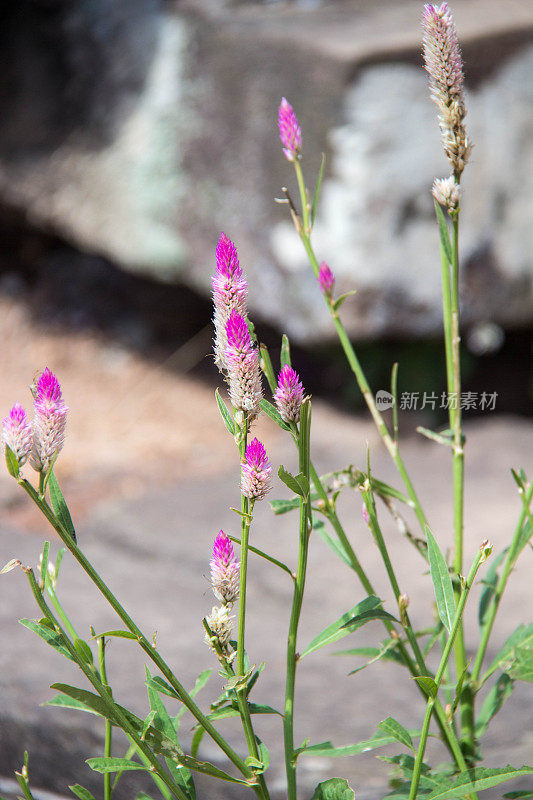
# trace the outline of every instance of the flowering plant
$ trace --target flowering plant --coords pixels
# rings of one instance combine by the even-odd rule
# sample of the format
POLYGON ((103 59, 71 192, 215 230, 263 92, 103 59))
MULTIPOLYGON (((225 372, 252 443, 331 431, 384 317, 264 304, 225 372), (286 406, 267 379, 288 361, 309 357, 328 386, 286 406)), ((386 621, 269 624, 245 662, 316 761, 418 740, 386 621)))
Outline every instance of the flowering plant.
MULTIPOLYGON (((463 617, 472 585, 493 547, 482 541, 465 577, 463 559, 464 440, 460 404, 449 405, 449 428, 442 432, 420 431, 451 452, 454 499, 454 563, 447 564, 402 459, 398 435, 397 364, 392 373, 393 417, 390 427, 379 409, 339 313, 350 292, 336 297, 334 271, 314 254, 312 235, 324 168, 323 163, 312 199, 305 183, 302 167, 303 132, 291 105, 284 97, 279 108, 279 132, 285 156, 294 167, 299 191, 299 208, 285 188, 283 199, 309 259, 345 355, 386 448, 404 486, 403 492, 373 477, 369 456, 362 469, 339 470, 334 479, 319 476, 310 457, 311 401, 292 363, 288 338, 283 336, 277 375, 267 348, 258 341, 247 311, 247 281, 234 243, 223 233, 218 241, 213 282, 215 360, 228 386, 229 407, 217 390, 216 399, 226 430, 235 440, 240 468, 240 539, 219 532, 215 538, 210 565, 211 585, 217 603, 203 619, 204 637, 220 667, 224 689, 206 712, 195 699, 209 675, 202 672, 194 690, 188 692, 155 645, 138 626, 85 555, 53 468, 64 443, 67 412, 59 380, 46 368, 33 388, 33 422, 18 402, 2 422, 8 471, 37 506, 64 544, 52 564, 49 543, 45 542, 38 572, 14 559, 2 570, 23 569, 42 616, 23 623, 79 668, 91 688, 57 684, 56 704, 93 712, 102 718, 105 732, 104 753, 87 759, 92 770, 103 774, 103 797, 109 800, 124 770, 145 770, 153 779, 156 791, 168 800, 196 800, 195 772, 253 791, 260 800, 269 800, 268 749, 254 731, 254 714, 279 714, 282 718, 288 800, 298 799, 297 764, 309 755, 347 756, 397 742, 403 752, 388 759, 403 774, 387 796, 395 800, 477 798, 480 792, 515 778, 533 774, 533 767, 481 768, 480 740, 518 680, 530 681, 533 674, 533 625, 519 626, 488 668, 485 664, 487 647, 507 581, 518 558, 533 536, 532 486, 522 471, 514 473, 522 505, 510 545, 495 559, 485 578, 479 613, 480 633, 474 661, 467 661, 463 617), (376 620, 383 624, 387 639, 372 651, 371 663, 382 659, 405 668, 417 685, 425 711, 420 729, 408 730, 391 715, 379 724, 377 733, 364 742, 335 748, 331 743, 295 745, 294 734, 296 672, 299 660, 376 620), (289 574, 293 590, 288 625, 284 711, 249 700, 262 668, 251 667, 245 647, 248 554, 252 553, 289 574), (298 629, 304 601, 310 539, 320 517, 331 527, 326 542, 354 574, 366 596, 321 632, 298 654, 298 629), (278 475, 293 497, 270 502, 276 515, 298 510, 298 557, 295 569, 250 544, 255 506, 270 494, 272 468, 263 442, 251 437, 252 424, 263 412, 293 440, 299 458, 297 475, 279 466, 278 475), (381 526, 379 500, 404 532, 408 528, 395 503, 414 513, 421 535, 409 537, 428 564, 438 616, 425 631, 416 631, 409 617, 409 598, 402 592, 381 526), (79 637, 56 593, 63 550, 67 548, 116 613, 123 627, 92 635, 93 645, 79 637), (148 713, 143 719, 116 702, 106 664, 106 644, 113 636, 128 639, 139 646, 158 673, 153 676, 147 669, 148 713), (363 517, 384 562, 395 604, 394 614, 385 610, 337 512, 336 500, 344 485, 361 493, 363 517), (242 724, 244 746, 237 751, 220 730, 221 720, 237 716, 242 724), (432 766, 425 759, 431 723, 450 761, 432 766), (197 758, 203 737, 208 735, 224 756, 224 768, 197 758), (179 719, 185 710, 194 717, 195 730, 189 754, 179 743, 179 719), (122 729, 130 744, 127 754, 113 755, 113 728, 122 729), (22 472, 28 463, 37 475, 36 487, 22 472), (432 671, 427 657, 437 652, 438 668, 432 671), (263 375, 272 399, 263 396, 263 375)), ((447 2, 424 6, 424 57, 433 101, 437 104, 443 147, 452 169, 449 177, 434 180, 433 193, 441 255, 445 357, 448 392, 460 396, 459 257, 460 180, 471 151, 464 124, 463 68, 455 27, 447 2)), ((349 800, 356 795, 342 777, 320 782, 311 800, 349 800)), ((17 777, 26 800, 32 800, 27 759, 17 777)), ((68 787, 80 800, 94 800, 93 794, 79 783, 68 787)), ((504 797, 533 797, 533 791, 511 792, 504 797)), ((366 647, 350 654, 369 654, 366 647)))

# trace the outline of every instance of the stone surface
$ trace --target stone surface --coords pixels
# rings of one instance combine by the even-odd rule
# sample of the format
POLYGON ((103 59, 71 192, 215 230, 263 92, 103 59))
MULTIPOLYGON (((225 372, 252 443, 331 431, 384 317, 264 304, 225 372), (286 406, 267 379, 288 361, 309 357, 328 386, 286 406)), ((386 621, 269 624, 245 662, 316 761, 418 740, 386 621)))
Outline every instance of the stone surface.
MULTIPOLYGON (((55 3, 25 1, 25 14, 7 10, 2 42, 8 68, 2 74, 0 141, 0 202, 25 210, 31 223, 51 229, 86 250, 104 255, 127 269, 208 291, 214 245, 222 228, 237 241, 250 278, 250 300, 253 311, 304 342, 331 335, 327 317, 294 231, 273 199, 285 183, 295 190, 290 167, 282 157, 276 130, 276 108, 282 94, 293 102, 304 129, 304 168, 312 185, 323 148, 329 161, 315 233, 316 250, 337 272, 340 290, 356 286, 359 294, 344 307, 347 325, 354 335, 433 333, 440 327, 440 272, 429 188, 434 177, 448 169, 441 152, 434 107, 428 100, 425 75, 420 65, 419 2, 388 3, 353 0, 325 4, 192 2, 160 3, 155 0, 55 3)), ((531 159, 530 129, 533 117, 533 6, 523 3, 502 4, 494 0, 458 0, 454 5, 467 67, 468 129, 476 148, 465 178, 463 244, 465 320, 471 323, 493 321, 505 326, 532 323, 532 308, 531 159)))
MULTIPOLYGON (((204 644, 200 619, 214 605, 207 579, 210 546, 219 527, 236 534, 238 525, 229 505, 235 502, 237 472, 235 460, 225 459, 211 477, 193 476, 175 485, 154 484, 147 478, 136 498, 97 500, 78 525, 79 540, 85 552, 146 633, 157 630, 158 648, 187 686, 202 668, 214 666, 214 673, 199 699, 205 709, 222 686, 212 656, 204 644)), ((0 743, 0 773, 6 775, 19 766, 24 747, 30 747, 34 784, 64 794, 67 783, 78 781, 98 794, 99 780, 82 763, 101 749, 101 723, 88 715, 39 706, 54 694, 47 687, 55 681, 84 685, 76 669, 15 622, 23 616, 36 617, 36 608, 22 573, 16 571, 1 577, 0 622, 4 644, 0 652, 0 684, 3 698, 0 743)), ((301 662, 297 678, 296 739, 347 743, 369 738, 380 720, 390 713, 409 728, 419 726, 423 706, 408 676, 380 663, 347 678, 356 661, 332 657, 326 648, 301 662)), ((530 466, 531 423, 488 417, 467 426, 466 560, 471 557, 482 538, 491 538, 497 553, 508 541, 520 506, 508 467, 530 466), (487 460, 488 453, 498 453, 498 460, 487 460)), ((283 694, 284 650, 291 585, 286 573, 250 557, 247 646, 253 663, 267 662, 254 693, 257 701, 281 707, 283 694)), ((313 451, 318 470, 325 471, 349 463, 363 465, 368 442, 375 475, 398 486, 394 471, 371 426, 367 422, 354 421, 317 403, 313 415, 313 451)), ((310 549, 309 576, 300 630, 301 646, 364 595, 353 577, 316 535, 310 549)), ((451 545, 450 493, 451 483, 448 452, 422 439, 406 441, 403 454, 442 546, 451 545)), ((531 762, 531 684, 520 683, 486 737, 486 765, 531 762)), ((342 774, 350 779, 360 800, 380 800, 386 792, 387 767, 372 753, 344 760, 300 759, 301 797, 308 797, 322 775, 342 774)), ((66 555, 58 592, 82 637, 92 623, 98 631, 116 627, 116 619, 78 567, 66 555)), ((414 623, 423 627, 434 616, 432 592, 422 560, 381 514, 402 589, 409 594, 414 623)), ((142 658, 130 641, 113 640, 107 658, 115 696, 139 714, 146 713, 142 658)), ((347 493, 339 499, 339 510, 360 557, 390 612, 394 608, 378 553, 360 516, 360 497, 347 493)), ((294 565, 297 541, 297 519, 289 514, 274 520, 267 504, 260 504, 254 526, 253 543, 294 565)), ((524 552, 503 603, 488 658, 518 623, 530 621, 529 555, 524 552)), ((47 527, 36 521, 25 533, 4 522, 0 530, 0 562, 15 557, 35 566, 47 527)), ((280 719, 264 717, 256 725, 273 758, 269 778, 275 800, 284 798, 280 719)), ((266 425, 263 434, 274 464, 295 465, 292 445, 266 425)), ((350 638, 352 646, 372 645, 382 638, 382 628, 372 623, 350 638)), ((467 626, 475 641, 478 586, 474 588, 467 626)), ((200 754, 220 765, 217 747, 205 738, 200 754)), ((239 798, 243 792, 222 783, 216 790, 216 798, 239 798)), ((242 747, 237 725, 223 723, 236 747, 242 747)), ((132 798, 135 781, 130 777, 116 798, 132 798)), ((214 796, 211 784, 200 781, 199 798, 214 796)), ((185 717, 182 727, 185 745, 190 741, 190 721, 185 717)), ((282 496, 282 486, 276 478, 274 496, 282 496)), ((485 795, 490 800, 502 798, 499 790, 485 795)))

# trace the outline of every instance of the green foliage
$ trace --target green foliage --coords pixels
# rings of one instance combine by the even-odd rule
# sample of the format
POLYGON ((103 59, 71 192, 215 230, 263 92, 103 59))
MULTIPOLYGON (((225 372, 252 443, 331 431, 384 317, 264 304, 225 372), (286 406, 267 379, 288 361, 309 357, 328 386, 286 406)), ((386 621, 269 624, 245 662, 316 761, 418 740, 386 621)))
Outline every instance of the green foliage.
POLYGON ((452 627, 456 612, 454 595, 452 583, 448 567, 435 539, 427 525, 426 528, 426 533, 428 545, 428 555, 429 559, 431 576, 434 588, 438 613, 443 624, 450 634, 452 627))
POLYGON ((311 800, 355 800, 355 792, 350 787, 345 779, 336 777, 320 783, 316 788, 311 800))

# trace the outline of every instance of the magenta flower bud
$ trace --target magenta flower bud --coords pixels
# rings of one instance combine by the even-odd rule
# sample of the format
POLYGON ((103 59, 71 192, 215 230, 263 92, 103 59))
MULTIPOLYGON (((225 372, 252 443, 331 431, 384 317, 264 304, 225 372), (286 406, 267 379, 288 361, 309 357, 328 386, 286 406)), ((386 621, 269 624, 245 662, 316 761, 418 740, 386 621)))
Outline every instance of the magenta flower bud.
POLYGON ((322 291, 327 297, 331 296, 332 291, 334 287, 335 282, 335 278, 329 266, 323 261, 320 265, 319 269, 319 273, 318 280, 322 291))
POLYGON ((467 138, 464 123, 466 113, 463 86, 464 82, 463 65, 455 24, 447 3, 443 2, 439 7, 429 4, 425 5, 422 18, 423 36, 423 55, 429 78, 431 98, 439 107, 439 122, 444 150, 456 175, 460 175, 469 158, 471 146, 467 138))
POLYGON ((287 423, 294 422, 298 422, 300 418, 300 411, 304 396, 304 389, 297 373, 289 365, 284 365, 279 374, 278 379, 278 385, 274 395, 275 404, 283 420, 287 423))
POLYGON ((240 565, 234 553, 232 542, 221 530, 215 539, 213 549, 213 555, 210 563, 211 571, 211 582, 214 593, 218 600, 227 605, 236 601, 239 595, 239 587, 240 565))
POLYGON ((284 147, 283 151, 286 157, 290 161, 295 161, 301 149, 302 143, 302 135, 298 120, 292 107, 285 98, 282 98, 278 114, 278 123, 280 139, 284 147))
POLYGON ((266 451, 262 443, 255 437, 246 449, 245 458, 241 465, 241 493, 250 499, 260 500, 264 498, 271 488, 270 483, 272 467, 268 461, 266 451))
POLYGON ((255 417, 259 412, 259 404, 262 397, 262 386, 259 354, 257 348, 253 344, 245 318, 233 308, 226 324, 226 333, 227 345, 225 351, 230 400, 234 408, 248 412, 250 418, 255 417))
POLYGON ((34 395, 33 445, 30 460, 32 467, 37 471, 47 470, 56 454, 63 448, 65 436, 66 418, 68 408, 63 401, 60 384, 56 377, 47 367, 38 379, 34 395))
POLYGON ((4 418, 2 422, 3 436, 3 441, 11 450, 15 456, 20 467, 26 462, 31 453, 33 438, 32 427, 22 406, 17 401, 11 410, 8 416, 4 418))
POLYGON ((225 350, 227 345, 226 324, 232 310, 236 310, 242 317, 246 316, 247 282, 240 265, 237 250, 233 242, 222 232, 216 250, 216 269, 212 281, 214 313, 215 341, 214 345, 215 363, 222 369, 226 369, 225 350))

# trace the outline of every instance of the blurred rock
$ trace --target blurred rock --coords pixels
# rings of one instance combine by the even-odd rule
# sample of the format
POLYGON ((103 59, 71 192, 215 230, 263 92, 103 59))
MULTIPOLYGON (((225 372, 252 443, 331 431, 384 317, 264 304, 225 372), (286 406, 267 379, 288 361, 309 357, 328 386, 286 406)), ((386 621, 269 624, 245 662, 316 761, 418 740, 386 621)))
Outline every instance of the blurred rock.
MULTIPOLYGON (((254 311, 303 342, 329 336, 331 326, 284 209, 273 202, 283 184, 295 190, 292 173, 277 140, 276 109, 282 94, 292 101, 304 129, 304 170, 313 185, 323 147, 329 159, 315 232, 316 251, 337 272, 339 292, 356 285, 359 294, 343 308, 352 335, 435 333, 440 327, 440 269, 430 190, 433 177, 447 174, 447 164, 441 152, 435 109, 428 99, 425 74, 420 63, 420 3, 353 0, 325 3, 196 1, 104 0, 28 0, 3 10, 2 43, 6 67, 0 78, 0 203, 25 211, 31 224, 52 230, 82 249, 110 258, 127 270, 209 291, 214 249, 221 228, 237 241, 250 278, 250 302, 254 311)), ((527 166, 533 158, 530 130, 533 120, 533 6, 485 0, 455 0, 454 7, 467 67, 468 129, 476 149, 464 179, 463 298, 465 321, 513 326, 533 322, 533 230, 531 223, 533 180, 527 166)))

